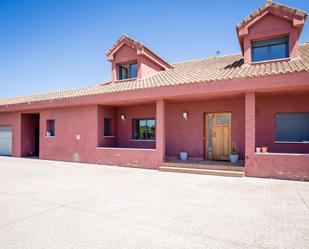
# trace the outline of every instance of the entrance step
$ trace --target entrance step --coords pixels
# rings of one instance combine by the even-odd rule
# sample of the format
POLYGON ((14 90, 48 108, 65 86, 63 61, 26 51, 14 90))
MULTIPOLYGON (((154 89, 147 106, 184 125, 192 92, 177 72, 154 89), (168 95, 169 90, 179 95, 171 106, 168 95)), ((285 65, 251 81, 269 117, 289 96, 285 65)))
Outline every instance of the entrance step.
POLYGON ((168 172, 187 173, 195 174, 212 175, 221 176, 240 177, 244 177, 244 172, 238 171, 221 170, 205 169, 190 168, 178 167, 171 167, 161 166, 159 170, 161 171, 168 172))
POLYGON ((163 161, 162 166, 167 167, 187 168, 200 169, 219 170, 233 171, 237 171, 244 172, 244 167, 240 165, 236 164, 236 165, 229 164, 231 163, 225 164, 221 162, 208 162, 206 161, 202 163, 190 162, 180 162, 176 161, 178 162, 164 162, 163 161))
POLYGON ((242 164, 235 165, 227 162, 205 161, 196 162, 192 161, 188 162, 184 162, 176 160, 177 161, 171 161, 162 163, 161 167, 158 169, 161 171, 168 172, 189 173, 196 174, 213 175, 222 176, 243 177, 244 175, 244 167, 240 165, 242 164))

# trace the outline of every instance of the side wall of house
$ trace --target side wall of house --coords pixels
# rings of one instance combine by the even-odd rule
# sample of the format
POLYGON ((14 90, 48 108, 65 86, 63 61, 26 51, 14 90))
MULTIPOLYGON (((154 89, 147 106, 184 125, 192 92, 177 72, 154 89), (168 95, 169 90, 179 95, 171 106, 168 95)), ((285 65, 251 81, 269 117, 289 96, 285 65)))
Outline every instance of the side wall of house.
POLYGON ((82 107, 59 109, 55 109, 45 110, 40 112, 40 158, 45 159, 69 161, 72 161, 74 153, 75 157, 79 157, 81 162, 94 162, 94 155, 97 143, 97 106, 88 106, 86 107, 82 107), (46 137, 47 120, 55 120, 55 136, 51 137, 46 137))
MULTIPOLYGON (((86 106, 80 107, 44 110, 40 112, 40 158, 45 159, 65 161, 78 161, 82 162, 104 164, 135 167, 157 169, 161 162, 157 151, 153 149, 148 149, 140 150, 129 148, 125 149, 121 148, 110 148, 98 147, 98 142, 102 142, 101 137, 103 130, 102 123, 105 115, 109 117, 114 116, 114 111, 109 107, 86 106), (46 120, 55 120, 55 137, 46 137, 46 120), (101 114, 100 118, 97 117, 101 114)), ((130 117, 132 109, 123 109, 130 117)), ((145 109, 141 108, 138 113, 145 109)))
POLYGON ((204 135, 205 131, 204 118, 205 113, 218 112, 230 112, 232 116, 231 130, 232 142, 236 143, 240 152, 240 159, 244 159, 245 148, 244 125, 245 127, 244 114, 244 98, 239 99, 221 100, 178 103, 173 103, 167 104, 166 113, 166 156, 178 156, 180 151, 188 151, 190 156, 203 159, 204 157, 205 144, 204 135), (183 111, 188 113, 188 118, 186 121, 182 116, 183 111))
POLYGON ((140 71, 138 73, 140 78, 149 76, 157 72, 162 70, 162 68, 161 68, 157 65, 145 57, 143 56, 139 56, 139 69, 140 71))
POLYGON ((11 126, 12 128, 12 155, 16 157, 20 157, 21 155, 21 113, 17 112, 11 113, 7 113, 3 112, 5 113, 0 113, 0 126, 11 126))

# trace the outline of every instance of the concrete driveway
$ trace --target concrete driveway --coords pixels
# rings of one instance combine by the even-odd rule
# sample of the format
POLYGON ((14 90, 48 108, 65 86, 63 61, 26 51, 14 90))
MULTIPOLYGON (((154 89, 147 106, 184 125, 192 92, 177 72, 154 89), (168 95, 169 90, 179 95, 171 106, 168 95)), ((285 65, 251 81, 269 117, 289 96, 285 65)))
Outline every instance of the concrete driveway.
POLYGON ((239 248, 309 248, 309 182, 302 182, 249 178, 234 178, 161 172, 149 170, 104 166, 0 157, 0 249, 15 248, 90 249, 101 248, 146 249, 150 248, 161 249, 168 248, 172 249, 239 248))

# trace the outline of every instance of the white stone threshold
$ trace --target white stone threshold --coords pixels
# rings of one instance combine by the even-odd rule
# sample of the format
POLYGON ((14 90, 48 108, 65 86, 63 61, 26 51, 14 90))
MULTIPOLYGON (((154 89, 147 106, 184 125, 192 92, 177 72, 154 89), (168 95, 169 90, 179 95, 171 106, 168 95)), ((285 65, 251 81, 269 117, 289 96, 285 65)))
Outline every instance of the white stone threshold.
POLYGON ((125 150, 140 151, 156 151, 156 149, 142 148, 130 148, 114 147, 96 147, 96 149, 103 150, 125 150))
POLYGON ((266 153, 255 153, 255 155, 262 156, 271 156, 275 155, 286 156, 309 156, 309 154, 293 153, 274 153, 268 152, 266 153))

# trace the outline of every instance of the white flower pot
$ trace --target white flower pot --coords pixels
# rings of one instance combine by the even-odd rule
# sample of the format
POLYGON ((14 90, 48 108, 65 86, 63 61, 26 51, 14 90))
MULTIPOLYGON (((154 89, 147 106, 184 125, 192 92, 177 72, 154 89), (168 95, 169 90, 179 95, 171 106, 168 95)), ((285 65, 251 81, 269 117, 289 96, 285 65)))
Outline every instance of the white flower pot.
POLYGON ((235 163, 237 163, 239 158, 239 155, 230 155, 229 158, 230 158, 230 162, 235 163))
POLYGON ((179 156, 180 154, 180 159, 186 161, 184 160, 188 160, 188 152, 180 152, 179 156))

